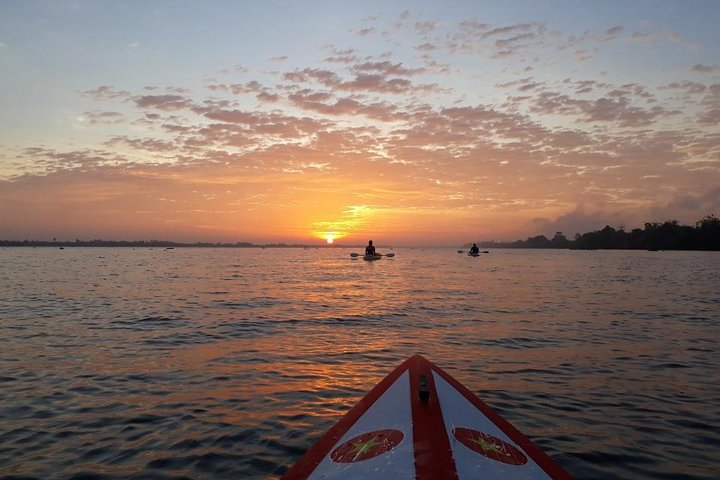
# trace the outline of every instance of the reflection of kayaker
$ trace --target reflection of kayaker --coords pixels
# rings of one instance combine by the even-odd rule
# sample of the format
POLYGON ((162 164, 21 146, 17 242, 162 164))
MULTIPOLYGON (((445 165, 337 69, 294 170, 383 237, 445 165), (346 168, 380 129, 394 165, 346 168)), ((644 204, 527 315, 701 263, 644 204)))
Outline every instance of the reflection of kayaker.
POLYGON ((378 255, 376 253, 375 247, 373 245, 373 241, 371 240, 369 240, 369 244, 366 246, 365 253, 366 256, 374 255, 378 255))

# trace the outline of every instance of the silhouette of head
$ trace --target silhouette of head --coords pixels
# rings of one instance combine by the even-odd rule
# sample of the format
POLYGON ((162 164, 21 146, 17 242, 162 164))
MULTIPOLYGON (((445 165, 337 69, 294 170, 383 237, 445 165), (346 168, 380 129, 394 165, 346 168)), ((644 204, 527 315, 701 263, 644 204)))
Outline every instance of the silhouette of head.
POLYGON ((373 243, 373 241, 371 240, 369 240, 369 245, 372 245, 373 243))

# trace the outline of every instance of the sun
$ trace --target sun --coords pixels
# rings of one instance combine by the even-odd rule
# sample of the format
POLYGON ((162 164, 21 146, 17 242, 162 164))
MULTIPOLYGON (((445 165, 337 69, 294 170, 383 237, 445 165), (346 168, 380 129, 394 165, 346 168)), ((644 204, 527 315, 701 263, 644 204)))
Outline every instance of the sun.
POLYGON ((343 238, 348 234, 345 232, 334 230, 329 231, 328 229, 323 231, 319 231, 313 232, 313 236, 320 239, 324 239, 327 243, 328 246, 332 246, 336 240, 343 238))

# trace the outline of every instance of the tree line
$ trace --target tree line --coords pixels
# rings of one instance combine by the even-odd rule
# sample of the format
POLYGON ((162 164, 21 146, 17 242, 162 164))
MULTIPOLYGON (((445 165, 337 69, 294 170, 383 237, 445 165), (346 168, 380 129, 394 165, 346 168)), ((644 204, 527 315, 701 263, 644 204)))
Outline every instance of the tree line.
POLYGON ((600 230, 582 234, 577 233, 572 241, 561 232, 557 232, 552 239, 540 235, 521 240, 510 242, 485 241, 478 244, 483 247, 488 248, 551 248, 592 250, 597 249, 633 249, 656 250, 709 250, 716 251, 720 250, 720 219, 711 214, 704 217, 692 226, 679 224, 677 220, 671 220, 661 223, 655 222, 645 223, 643 229, 637 228, 628 232, 622 227, 615 228, 607 226, 600 230))

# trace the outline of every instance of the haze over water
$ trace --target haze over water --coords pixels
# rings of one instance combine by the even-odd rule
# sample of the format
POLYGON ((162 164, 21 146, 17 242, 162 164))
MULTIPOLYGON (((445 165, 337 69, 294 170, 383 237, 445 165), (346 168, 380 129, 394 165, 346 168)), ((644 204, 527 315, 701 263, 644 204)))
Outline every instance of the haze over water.
POLYGON ((477 259, 443 249, 395 249, 396 257, 371 263, 351 259, 346 249, 201 249, 7 248, 0 250, 0 339, 0 478, 105 479, 137 478, 256 479, 277 478, 329 427, 388 372, 412 353, 421 353, 449 372, 536 442, 578 479, 717 479, 720 423, 719 403, 720 269, 717 252, 495 250, 477 259))

